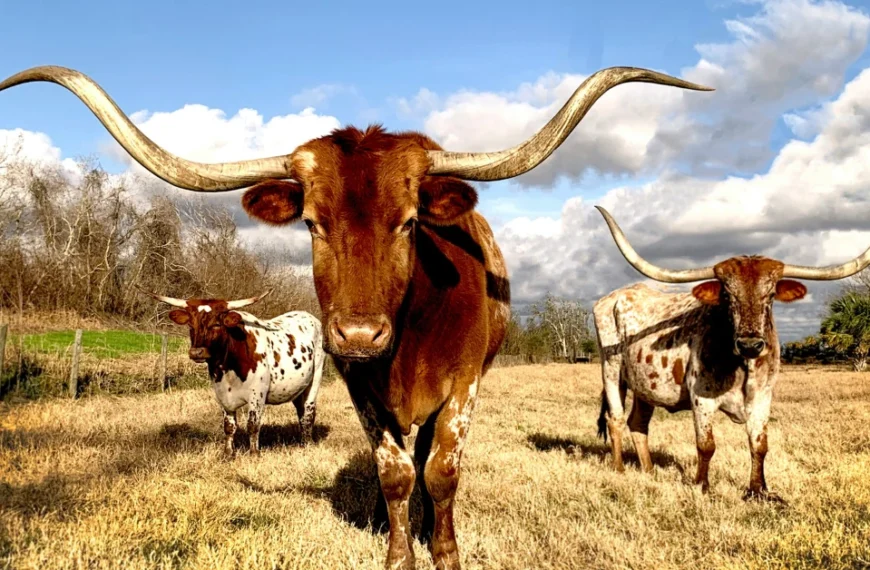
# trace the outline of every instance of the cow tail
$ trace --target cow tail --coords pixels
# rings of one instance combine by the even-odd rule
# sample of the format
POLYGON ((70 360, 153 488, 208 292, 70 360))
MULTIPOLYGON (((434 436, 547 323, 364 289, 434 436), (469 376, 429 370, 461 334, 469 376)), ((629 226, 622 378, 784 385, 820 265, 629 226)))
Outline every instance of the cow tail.
POLYGON ((605 443, 607 443, 608 434, 607 429, 607 415, 609 414, 610 408, 608 400, 607 401, 606 391, 602 390, 601 399, 600 413, 597 424, 598 426, 598 437, 602 437, 605 443))

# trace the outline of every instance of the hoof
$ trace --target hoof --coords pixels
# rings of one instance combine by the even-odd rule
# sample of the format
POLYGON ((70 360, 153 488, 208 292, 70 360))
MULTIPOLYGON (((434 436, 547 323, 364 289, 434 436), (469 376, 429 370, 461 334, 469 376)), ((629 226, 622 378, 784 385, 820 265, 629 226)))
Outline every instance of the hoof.
POLYGON ((760 501, 784 506, 788 505, 787 501, 777 494, 766 490, 758 491, 750 489, 747 489, 742 498, 745 501, 760 501))

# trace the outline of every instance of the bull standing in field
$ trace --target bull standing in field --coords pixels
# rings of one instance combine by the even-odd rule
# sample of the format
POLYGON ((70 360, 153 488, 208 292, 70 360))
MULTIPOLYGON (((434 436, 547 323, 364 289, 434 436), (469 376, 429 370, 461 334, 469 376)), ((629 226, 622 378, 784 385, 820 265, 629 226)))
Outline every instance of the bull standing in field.
POLYGON ((453 518, 462 455, 481 378, 489 368, 501 344, 510 315, 508 279, 504 261, 487 221, 475 211, 477 192, 463 180, 493 181, 519 176, 541 163, 563 142, 595 102, 610 88, 626 82, 646 82, 699 90, 709 89, 643 68, 610 68, 589 76, 552 120, 526 142, 496 153, 450 153, 421 133, 389 133, 375 125, 364 130, 348 127, 303 144, 288 155, 224 164, 194 163, 169 154, 140 132, 96 83, 77 71, 45 66, 24 71, 0 83, 0 90, 30 81, 50 81, 65 86, 86 103, 126 151, 153 174, 178 187, 196 191, 224 191, 248 187, 242 204, 250 216, 277 226, 303 220, 311 233, 315 289, 321 306, 325 348, 333 355, 373 450, 390 527, 387 568, 415 568, 409 521, 409 499, 417 479, 421 486, 424 510, 421 538, 429 544, 436 568, 460 568, 453 518), (419 427, 413 461, 404 439, 415 425, 419 427))
POLYGON ((188 357, 195 362, 207 364, 215 395, 224 412, 223 422, 226 455, 235 456, 233 441, 239 419, 245 417, 251 453, 259 455, 259 432, 265 416, 266 405, 279 405, 292 401, 297 411, 303 444, 311 443, 316 415, 316 401, 321 384, 325 354, 322 347, 321 322, 305 311, 293 311, 265 320, 239 310, 260 300, 268 293, 252 298, 240 300, 192 299, 183 300, 149 293, 152 297, 175 307, 168 315, 175 324, 188 325, 191 344, 188 357))
POLYGON ((751 472, 745 498, 781 499, 768 491, 764 474, 764 460, 768 451, 767 426, 774 389, 780 368, 780 345, 773 317, 773 301, 792 302, 805 297, 806 286, 788 277, 812 280, 839 280, 854 274, 870 265, 870 249, 842 265, 819 268, 789 265, 762 256, 737 256, 710 267, 676 271, 655 266, 638 255, 612 217, 602 207, 597 207, 603 216, 624 259, 642 274, 663 283, 685 283, 701 281, 690 293, 663 293, 641 284, 620 288, 596 302, 593 311, 602 366, 604 388, 599 423, 599 436, 610 434, 614 468, 623 472, 622 439, 626 423, 624 405, 627 388, 633 392, 633 406, 627 423, 642 469, 648 472, 653 468, 648 445, 648 427, 656 405, 672 413, 689 409, 693 412, 698 458, 696 481, 705 493, 709 491, 708 468, 715 449, 712 422, 717 409, 725 413, 733 422, 746 424, 751 454, 751 472))

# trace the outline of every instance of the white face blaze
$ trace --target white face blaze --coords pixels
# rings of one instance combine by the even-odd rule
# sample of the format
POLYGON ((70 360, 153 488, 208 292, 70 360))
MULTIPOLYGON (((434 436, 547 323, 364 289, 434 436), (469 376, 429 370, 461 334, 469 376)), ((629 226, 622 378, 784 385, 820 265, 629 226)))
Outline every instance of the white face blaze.
POLYGON ((210 313, 212 310, 211 306, 207 305, 200 305, 197 310, 200 312, 210 313))

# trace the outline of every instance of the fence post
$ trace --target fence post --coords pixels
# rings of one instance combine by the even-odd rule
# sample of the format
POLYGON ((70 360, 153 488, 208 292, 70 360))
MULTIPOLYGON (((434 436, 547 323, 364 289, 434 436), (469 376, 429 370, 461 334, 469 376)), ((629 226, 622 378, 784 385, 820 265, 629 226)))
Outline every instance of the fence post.
POLYGON ((71 398, 75 398, 77 394, 79 367, 79 360, 82 342, 82 329, 76 329, 75 338, 73 346, 72 363, 70 375, 69 390, 71 398))
POLYGON ((4 369, 5 359, 5 349, 7 334, 8 324, 4 324, 0 325, 0 378, 2 378, 4 369))
POLYGON ((19 337, 18 356, 18 364, 16 376, 16 391, 20 391, 21 386, 21 382, 23 374, 24 360, 23 354, 24 350, 24 335, 20 333, 19 337))
POLYGON ((159 377, 161 382, 161 391, 166 391, 167 364, 168 348, 168 334, 163 332, 162 337, 161 346, 160 369, 159 377))

